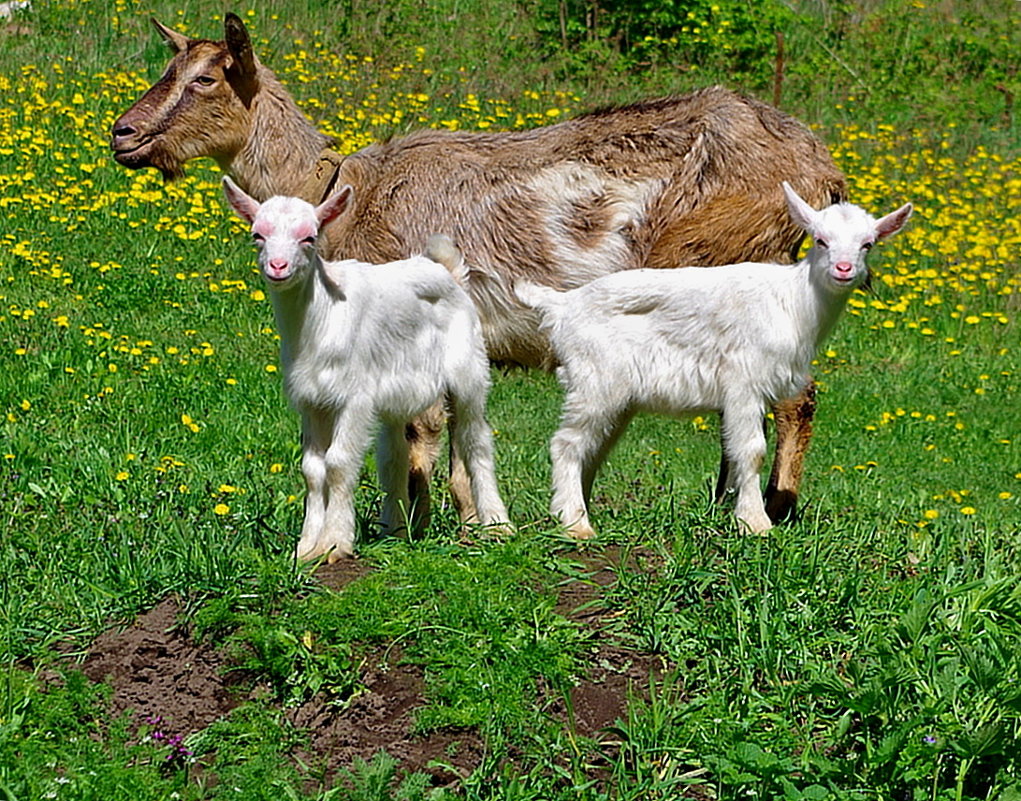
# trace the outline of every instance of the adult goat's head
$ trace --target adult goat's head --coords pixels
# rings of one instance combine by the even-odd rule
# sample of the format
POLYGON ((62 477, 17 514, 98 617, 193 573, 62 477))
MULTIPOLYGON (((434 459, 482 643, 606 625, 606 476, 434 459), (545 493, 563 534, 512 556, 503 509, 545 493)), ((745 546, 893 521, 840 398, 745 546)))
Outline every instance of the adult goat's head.
POLYGON ((153 20, 154 26, 175 53, 162 77, 129 109, 113 124, 111 146, 118 164, 134 169, 154 166, 169 180, 183 175, 183 164, 190 159, 207 155, 225 163, 234 156, 247 139, 252 99, 258 90, 258 65, 247 30, 239 17, 228 13, 224 19, 225 40, 221 42, 190 38, 153 20))

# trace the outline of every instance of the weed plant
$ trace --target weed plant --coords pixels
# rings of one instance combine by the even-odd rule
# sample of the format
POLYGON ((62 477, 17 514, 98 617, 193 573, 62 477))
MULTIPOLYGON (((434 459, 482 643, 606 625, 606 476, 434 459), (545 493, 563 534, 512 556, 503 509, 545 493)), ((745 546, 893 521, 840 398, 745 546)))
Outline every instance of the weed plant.
POLYGON ((874 253, 872 289, 858 294, 816 364, 820 405, 799 518, 761 537, 746 537, 707 499, 718 457, 717 421, 637 419, 597 480, 593 510, 602 548, 628 553, 601 599, 606 630, 624 649, 659 655, 668 670, 631 699, 600 745, 574 736, 550 712, 587 670, 595 652, 591 630, 555 609, 557 586, 577 573, 577 555, 547 519, 549 441, 561 396, 551 375, 496 371, 491 402, 500 480, 520 533, 507 540, 463 537, 451 508, 440 505, 432 528, 417 541, 376 540, 370 533, 378 498, 370 464, 357 495, 368 575, 340 591, 328 591, 290 557, 301 514, 298 423, 282 398, 271 312, 244 236, 222 204, 215 167, 201 162, 178 184, 117 167, 106 148, 111 122, 158 76, 167 56, 146 22, 150 14, 194 36, 219 36, 222 10, 201 2, 40 0, 0 26, 0 593, 0 792, 9 799, 331 798, 606 799, 1012 799, 1021 796, 1021 611, 1018 272, 1021 247, 1021 159, 1011 99, 1017 92, 1017 3, 744 3, 597 4, 554 4, 266 2, 241 9, 263 60, 280 74, 308 114, 347 151, 422 126, 487 130, 534 127, 603 104, 720 81, 769 99, 776 89, 775 32, 785 33, 782 104, 814 126, 848 176, 854 201, 878 213, 911 199, 918 209, 909 230, 874 253), (107 719, 105 693, 73 668, 93 636, 174 593, 183 598, 197 635, 222 646, 273 691, 181 742, 152 723, 107 719), (341 706, 359 690, 361 654, 379 647, 424 668, 427 703, 416 716, 419 730, 472 725, 486 736, 485 760, 456 787, 434 790, 381 754, 351 766, 345 780, 327 789, 318 768, 288 758, 305 738, 280 711, 322 693, 341 706))

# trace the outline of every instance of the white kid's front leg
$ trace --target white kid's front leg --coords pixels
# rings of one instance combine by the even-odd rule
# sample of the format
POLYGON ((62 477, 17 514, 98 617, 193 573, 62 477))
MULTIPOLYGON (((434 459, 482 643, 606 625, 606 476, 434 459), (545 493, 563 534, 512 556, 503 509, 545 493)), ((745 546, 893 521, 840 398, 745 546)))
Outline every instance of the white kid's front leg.
POLYGON ((766 451, 766 442, 762 424, 762 411, 754 405, 747 404, 740 406, 728 406, 724 411, 721 425, 725 457, 728 465, 729 483, 736 490, 735 515, 742 524, 754 534, 772 529, 772 522, 766 513, 760 485, 760 474, 766 451))
POLYGON ((353 556, 356 530, 354 499, 358 479, 371 432, 372 416, 371 410, 349 405, 335 415, 331 442, 325 454, 327 499, 324 525, 319 538, 320 553, 328 553, 328 561, 332 563, 344 557, 353 556))
POLYGON ((320 548, 319 540, 325 523, 327 498, 326 485, 326 452, 329 447, 333 424, 332 415, 324 419, 325 411, 302 410, 302 471, 306 485, 304 520, 295 556, 300 560, 314 560, 326 552, 320 548))

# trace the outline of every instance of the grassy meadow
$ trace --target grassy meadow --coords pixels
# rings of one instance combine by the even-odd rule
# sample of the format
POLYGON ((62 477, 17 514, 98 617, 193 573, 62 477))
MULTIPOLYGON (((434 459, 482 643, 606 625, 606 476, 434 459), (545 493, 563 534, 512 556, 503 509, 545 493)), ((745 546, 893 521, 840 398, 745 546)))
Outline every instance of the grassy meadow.
MULTIPOLYGON (((282 396, 272 313, 242 227, 227 210, 212 162, 193 162, 185 179, 165 186, 155 171, 130 172, 114 163, 107 146, 111 124, 161 73, 167 54, 147 22, 151 15, 193 36, 220 38, 223 8, 194 0, 39 0, 0 24, 0 682, 0 799, 43 799, 801 799, 1021 799, 1021 345, 1021 151, 1011 97, 1018 91, 1019 3, 794 3, 773 9, 787 36, 783 107, 815 128, 849 178, 853 201, 880 215, 910 200, 917 207, 909 228, 871 254, 872 290, 858 293, 818 358, 819 407, 799 518, 760 537, 747 537, 709 500, 719 456, 717 420, 637 419, 596 481, 593 521, 602 537, 583 554, 548 520, 549 441, 561 396, 551 375, 495 371, 490 406, 502 490, 519 533, 508 540, 464 535, 442 490, 431 530, 414 541, 374 538, 370 531, 379 499, 370 457, 358 497, 366 575, 336 592, 290 558, 303 510, 298 421, 282 396), (75 671, 97 634, 175 595, 198 639, 229 651, 271 692, 250 696, 216 725, 172 743, 105 707, 108 691, 75 671), (280 711, 320 693, 340 707, 358 694, 364 654, 374 648, 422 667, 427 702, 416 714, 417 731, 477 729, 486 744, 483 760, 454 786, 434 787, 381 757, 337 781, 292 754, 306 734, 280 711), (579 736, 553 714, 594 660, 594 631, 556 605, 559 590, 604 551, 621 555, 614 582, 598 593, 604 637, 662 667, 601 741, 579 736)), ((261 56, 344 153, 421 126, 499 130, 538 126, 603 104, 721 81, 771 101, 774 63, 736 2, 669 4, 692 15, 690 62, 664 32, 612 53, 576 4, 519 3, 360 4, 304 0, 239 6, 261 56)))

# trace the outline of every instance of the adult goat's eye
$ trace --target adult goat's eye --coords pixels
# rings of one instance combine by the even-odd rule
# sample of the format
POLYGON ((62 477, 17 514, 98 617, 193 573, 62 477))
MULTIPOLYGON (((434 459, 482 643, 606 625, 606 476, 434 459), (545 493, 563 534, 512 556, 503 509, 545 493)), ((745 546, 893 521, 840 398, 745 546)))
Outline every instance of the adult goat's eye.
POLYGON ((214 77, 207 75, 198 75, 194 80, 194 82, 202 86, 210 86, 217 82, 214 77))

